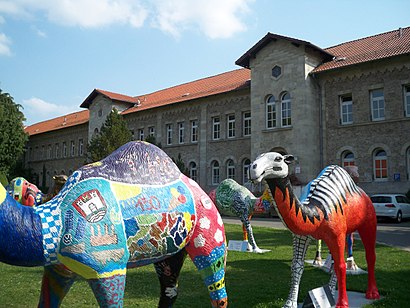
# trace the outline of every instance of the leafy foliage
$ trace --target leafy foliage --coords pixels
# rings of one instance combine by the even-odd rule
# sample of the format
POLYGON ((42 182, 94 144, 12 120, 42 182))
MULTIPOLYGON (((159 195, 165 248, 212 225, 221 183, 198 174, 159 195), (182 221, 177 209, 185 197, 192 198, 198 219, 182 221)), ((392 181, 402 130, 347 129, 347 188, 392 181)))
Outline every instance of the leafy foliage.
POLYGON ((182 159, 181 153, 179 153, 177 159, 173 158, 172 159, 182 173, 188 176, 189 176, 189 170, 186 166, 183 160, 182 159))
POLYGON ((92 161, 98 161, 104 158, 110 154, 114 151, 119 147, 128 142, 132 140, 132 135, 127 126, 126 122, 114 107, 111 113, 107 116, 106 120, 99 133, 92 138, 88 146, 88 158, 92 161))
POLYGON ((15 103, 13 98, 7 93, 3 93, 0 88, 0 167, 0 172, 3 172, 7 177, 24 152, 25 143, 27 142, 28 136, 24 130, 23 122, 25 119, 24 114, 20 111, 21 105, 15 103))

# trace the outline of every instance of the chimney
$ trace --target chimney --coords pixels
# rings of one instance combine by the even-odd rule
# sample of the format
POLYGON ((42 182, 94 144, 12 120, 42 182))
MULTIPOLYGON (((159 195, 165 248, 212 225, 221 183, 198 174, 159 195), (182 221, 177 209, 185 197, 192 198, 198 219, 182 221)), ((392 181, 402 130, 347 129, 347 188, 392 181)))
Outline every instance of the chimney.
POLYGON ((403 30, 401 27, 397 30, 399 30, 399 37, 400 39, 403 35, 403 30))

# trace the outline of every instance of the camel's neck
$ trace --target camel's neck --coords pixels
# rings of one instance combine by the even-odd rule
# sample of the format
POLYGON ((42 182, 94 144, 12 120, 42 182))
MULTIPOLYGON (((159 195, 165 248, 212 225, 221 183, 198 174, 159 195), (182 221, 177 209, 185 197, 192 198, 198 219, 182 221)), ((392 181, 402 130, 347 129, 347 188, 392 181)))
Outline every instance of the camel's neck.
POLYGON ((40 219, 32 207, 24 206, 17 202, 12 197, 8 195, 4 187, 0 184, 0 261, 8 264, 24 266, 35 266, 44 265, 44 256, 42 240, 41 223, 40 219))
POLYGON ((316 229, 315 224, 315 218, 320 218, 311 208, 302 204, 294 193, 292 186, 288 177, 281 179, 265 179, 268 185, 276 204, 277 210, 286 226, 294 233, 302 235, 310 234, 316 229))

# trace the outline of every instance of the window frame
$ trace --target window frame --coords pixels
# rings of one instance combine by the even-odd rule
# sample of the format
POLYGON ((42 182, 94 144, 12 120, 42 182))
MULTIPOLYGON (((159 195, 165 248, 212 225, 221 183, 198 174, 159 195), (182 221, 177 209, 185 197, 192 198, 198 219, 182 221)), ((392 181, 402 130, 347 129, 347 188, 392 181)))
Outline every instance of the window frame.
POLYGON ((70 145, 70 157, 74 157, 75 155, 75 141, 73 140, 71 140, 70 145))
POLYGON ((237 137, 235 135, 236 126, 235 120, 235 114, 228 114, 227 117, 227 138, 230 139, 237 137))
POLYGON ((353 103, 352 96, 350 95, 343 95, 339 97, 340 107, 340 121, 341 125, 344 125, 353 124, 353 103))
POLYGON ((221 126, 220 117, 218 116, 216 116, 212 118, 212 140, 220 140, 221 138, 221 126))
POLYGON ((371 113, 371 120, 374 121, 381 121, 385 120, 385 106, 384 89, 382 88, 377 88, 379 89, 374 89, 370 91, 370 95, 371 113), (380 91, 382 95, 380 96, 373 96, 379 91, 380 91), (377 106, 374 105, 377 104, 377 106))
POLYGON ((196 118, 195 120, 191 120, 191 143, 197 143, 198 141, 198 121, 196 118))
POLYGON ((178 123, 178 143, 180 144, 184 144, 185 142, 185 125, 183 121, 179 122, 178 123))
POLYGON ((342 154, 341 160, 342 162, 342 167, 353 166, 355 166, 355 158, 353 152, 349 151, 344 151, 342 154))
POLYGON ((189 168, 189 175, 192 180, 197 181, 198 179, 198 172, 197 165, 193 160, 191 163, 190 161, 189 168))
POLYGON ((266 129, 273 129, 277 127, 277 121, 276 117, 277 117, 276 105, 276 101, 274 96, 273 95, 269 95, 266 99, 265 106, 265 125, 266 129))
POLYGON ((144 141, 144 130, 143 128, 139 128, 138 131, 138 140, 140 141, 144 141))
POLYGON ((167 124, 166 125, 166 139, 167 145, 172 145, 172 138, 173 132, 173 128, 171 123, 167 124))
POLYGON ((387 181, 388 179, 388 159, 386 151, 383 149, 378 149, 374 151, 373 156, 373 176, 375 181, 387 181), (381 153, 385 153, 382 156, 381 153))
POLYGON ((410 117, 410 85, 404 85, 403 88, 404 105, 405 111, 405 115, 406 117, 410 117))
POLYGON ((78 156, 82 156, 84 153, 84 142, 82 138, 79 139, 78 152, 78 156))
POLYGON ((242 162, 242 184, 245 184, 249 182, 248 171, 249 168, 251 164, 251 160, 248 158, 244 158, 242 162))
POLYGON ((289 92, 285 92, 287 93, 282 94, 281 99, 281 119, 280 124, 281 122, 281 127, 290 127, 292 126, 291 105, 291 97, 289 92))
POLYGON ((236 170, 234 161, 232 159, 228 159, 226 163, 226 178, 235 179, 235 176, 236 170))
POLYGON ((244 137, 249 136, 251 136, 251 111, 246 111, 244 112, 243 113, 243 135, 244 137), (247 115, 248 114, 250 115, 247 115))
POLYGON ((214 160, 211 164, 211 181, 212 185, 219 185, 220 181, 220 165, 218 161, 214 160))

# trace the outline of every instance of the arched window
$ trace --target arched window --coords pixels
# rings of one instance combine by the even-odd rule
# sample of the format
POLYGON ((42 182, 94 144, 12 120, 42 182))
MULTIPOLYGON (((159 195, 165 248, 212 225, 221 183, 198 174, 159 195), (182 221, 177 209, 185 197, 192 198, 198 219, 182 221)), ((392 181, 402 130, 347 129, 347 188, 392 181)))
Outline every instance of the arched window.
POLYGON ((353 153, 349 151, 346 151, 342 153, 342 165, 343 167, 350 166, 354 166, 355 164, 355 160, 354 155, 353 153))
POLYGON ((272 95, 271 95, 267 98, 266 103, 266 128, 275 128, 276 126, 276 106, 275 97, 272 95))
POLYGON ((189 165, 189 175, 192 180, 197 181, 198 177, 197 170, 197 166, 195 162, 191 162, 189 165))
POLYGON ((282 127, 286 127, 291 126, 291 98, 289 93, 287 92, 283 94, 281 98, 281 125, 282 127))
POLYGON ((242 176, 243 184, 249 182, 248 171, 249 167, 251 163, 250 159, 247 159, 247 158, 243 160, 242 167, 242 176))
POLYGON ((99 131, 98 128, 95 128, 93 133, 93 137, 94 136, 98 135, 99 131))
POLYGON ((214 160, 211 164, 212 180, 212 185, 218 185, 220 182, 220 169, 218 161, 214 160))
POLYGON ((226 172, 227 178, 234 179, 235 177, 235 168, 234 161, 231 159, 229 159, 226 164, 226 172))
POLYGON ((382 149, 379 149, 374 152, 373 159, 374 180, 387 180, 388 176, 388 167, 387 156, 386 152, 382 149))

